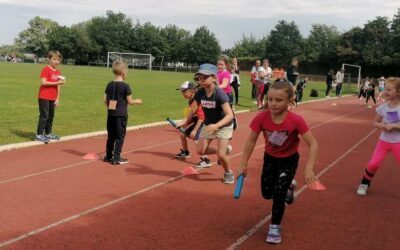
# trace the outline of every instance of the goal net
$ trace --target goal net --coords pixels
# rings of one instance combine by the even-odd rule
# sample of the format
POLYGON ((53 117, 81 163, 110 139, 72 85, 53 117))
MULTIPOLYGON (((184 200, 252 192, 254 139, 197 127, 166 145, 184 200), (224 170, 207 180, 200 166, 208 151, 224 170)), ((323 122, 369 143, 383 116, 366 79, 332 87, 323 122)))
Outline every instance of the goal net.
POLYGON ((152 70, 152 62, 154 61, 155 57, 154 57, 150 54, 135 53, 113 52, 108 52, 107 55, 107 68, 112 66, 112 63, 117 60, 121 60, 127 63, 128 67, 135 68, 141 68, 145 69, 152 70))
POLYGON ((358 91, 360 87, 361 81, 361 67, 362 66, 343 63, 342 66, 343 71, 344 69, 344 78, 343 82, 346 83, 347 83, 349 90, 350 90, 352 86, 356 86, 356 90, 358 91))

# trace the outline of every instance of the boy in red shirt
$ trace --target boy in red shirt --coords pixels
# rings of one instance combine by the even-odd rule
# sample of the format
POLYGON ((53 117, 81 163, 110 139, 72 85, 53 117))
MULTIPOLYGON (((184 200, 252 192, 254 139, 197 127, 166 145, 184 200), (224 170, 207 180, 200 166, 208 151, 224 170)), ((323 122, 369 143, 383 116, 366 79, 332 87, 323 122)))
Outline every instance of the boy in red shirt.
POLYGON ((57 140, 61 138, 56 135, 52 134, 52 128, 54 116, 55 107, 58 106, 60 97, 60 86, 65 83, 65 77, 61 76, 61 72, 56 69, 62 60, 62 56, 60 52, 52 50, 48 53, 47 57, 48 61, 48 65, 43 68, 40 75, 41 81, 38 98, 39 109, 40 113, 39 118, 35 140, 40 141, 47 143, 50 139, 57 140))
POLYGON ((261 131, 265 139, 265 146, 264 161, 261 179, 261 186, 262 194, 265 199, 273 199, 271 222, 266 240, 267 243, 281 243, 280 225, 285 209, 285 201, 289 204, 293 201, 293 186, 292 182, 295 175, 299 159, 298 149, 300 140, 299 136, 304 140, 309 147, 309 155, 304 175, 307 184, 310 184, 318 180, 314 174, 313 169, 317 153, 317 143, 315 139, 304 120, 301 116, 288 110, 289 105, 294 99, 294 90, 290 83, 286 82, 275 82, 270 88, 268 95, 268 110, 260 113, 253 119, 250 125, 251 132, 245 146, 241 162, 238 168, 238 175, 247 173, 247 163, 253 151, 259 135, 261 131))

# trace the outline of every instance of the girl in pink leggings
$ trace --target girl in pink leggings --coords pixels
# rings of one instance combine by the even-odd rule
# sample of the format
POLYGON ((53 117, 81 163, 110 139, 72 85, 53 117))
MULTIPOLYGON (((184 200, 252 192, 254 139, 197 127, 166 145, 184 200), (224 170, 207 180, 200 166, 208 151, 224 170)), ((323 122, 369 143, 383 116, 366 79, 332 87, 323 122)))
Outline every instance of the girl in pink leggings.
POLYGON ((387 153, 392 152, 395 156, 400 166, 400 78, 391 78, 388 78, 385 87, 384 94, 386 102, 381 105, 376 109, 377 115, 375 118, 374 125, 381 130, 381 134, 373 155, 366 168, 362 181, 357 190, 357 195, 365 196, 370 186, 370 183, 375 173, 379 167, 387 153))

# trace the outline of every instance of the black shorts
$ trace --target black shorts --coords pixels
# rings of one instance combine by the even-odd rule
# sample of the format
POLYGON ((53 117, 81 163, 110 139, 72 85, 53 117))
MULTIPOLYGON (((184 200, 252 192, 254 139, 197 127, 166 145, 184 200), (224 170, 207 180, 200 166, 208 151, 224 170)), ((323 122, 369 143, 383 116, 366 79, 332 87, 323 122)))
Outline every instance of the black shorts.
POLYGON ((272 199, 275 195, 282 196, 286 195, 288 189, 295 175, 297 168, 299 160, 299 155, 296 151, 296 153, 288 157, 283 158, 279 158, 271 156, 264 152, 264 163, 261 178, 261 188, 262 194, 265 199, 272 199))
POLYGON ((198 119, 197 115, 196 117, 195 115, 192 120, 188 126, 186 127, 185 132, 186 137, 189 137, 191 133, 195 127, 197 123, 198 119))

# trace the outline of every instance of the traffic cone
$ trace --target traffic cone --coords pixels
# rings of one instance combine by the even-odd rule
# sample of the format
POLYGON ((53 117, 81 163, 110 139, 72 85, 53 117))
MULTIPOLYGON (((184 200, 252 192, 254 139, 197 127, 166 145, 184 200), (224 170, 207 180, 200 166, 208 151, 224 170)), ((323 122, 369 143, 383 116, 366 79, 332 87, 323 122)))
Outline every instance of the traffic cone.
POLYGON ((187 167, 181 171, 181 174, 186 175, 197 175, 200 173, 197 170, 192 167, 187 167))
POLYGON ((326 187, 318 180, 316 181, 315 181, 312 183, 308 185, 308 188, 312 190, 321 191, 326 190, 326 187))
POLYGON ((95 160, 99 159, 98 155, 95 153, 91 152, 89 153, 88 153, 81 158, 85 159, 90 160, 95 160))

